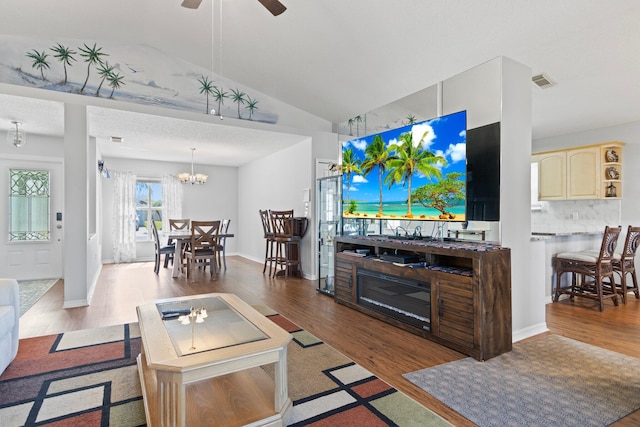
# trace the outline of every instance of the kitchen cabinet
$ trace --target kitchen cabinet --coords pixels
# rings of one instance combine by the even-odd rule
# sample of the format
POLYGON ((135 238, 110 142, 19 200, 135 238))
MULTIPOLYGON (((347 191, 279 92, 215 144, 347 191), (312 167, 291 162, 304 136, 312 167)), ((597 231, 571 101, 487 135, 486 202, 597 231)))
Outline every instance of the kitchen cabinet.
POLYGON ((538 154, 532 157, 532 161, 538 162, 538 200, 562 200, 566 199, 566 181, 567 177, 566 170, 566 152, 551 152, 538 154))
POLYGON ((512 349, 512 334, 510 249, 482 242, 470 242, 424 239, 404 239, 393 236, 343 236, 335 237, 335 301, 373 317, 480 360, 487 360, 512 349))
POLYGON ((617 142, 609 142, 600 144, 536 153, 532 157, 532 162, 538 162, 538 200, 568 200, 618 198, 622 198, 622 147, 625 143, 617 142))

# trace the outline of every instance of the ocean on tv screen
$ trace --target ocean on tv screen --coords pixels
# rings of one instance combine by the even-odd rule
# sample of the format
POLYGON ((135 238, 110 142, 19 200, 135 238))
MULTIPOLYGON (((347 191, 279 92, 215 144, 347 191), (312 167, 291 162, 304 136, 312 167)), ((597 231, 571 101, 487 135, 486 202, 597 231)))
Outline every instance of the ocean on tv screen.
POLYGON ((348 218, 366 218, 465 221, 466 189, 466 111, 459 112, 350 140, 342 143, 343 217, 348 218))

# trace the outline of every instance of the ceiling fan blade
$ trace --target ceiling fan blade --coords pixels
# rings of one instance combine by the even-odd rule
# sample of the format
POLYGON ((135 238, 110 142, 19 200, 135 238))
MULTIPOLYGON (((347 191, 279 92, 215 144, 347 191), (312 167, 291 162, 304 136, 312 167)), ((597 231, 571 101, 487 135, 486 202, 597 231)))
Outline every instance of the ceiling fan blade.
POLYGON ((203 0, 183 0, 182 4, 180 5, 183 7, 191 9, 197 9, 200 5, 202 1, 203 0))
POLYGON ((284 12, 286 8, 280 1, 276 0, 257 0, 275 16, 277 16, 284 12))

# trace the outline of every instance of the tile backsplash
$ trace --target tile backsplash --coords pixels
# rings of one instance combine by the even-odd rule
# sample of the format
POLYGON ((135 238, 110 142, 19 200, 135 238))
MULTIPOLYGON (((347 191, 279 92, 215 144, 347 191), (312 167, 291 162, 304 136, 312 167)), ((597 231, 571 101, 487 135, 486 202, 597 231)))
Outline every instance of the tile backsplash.
POLYGON ((605 200, 577 200, 555 201, 540 201, 538 206, 531 211, 531 222, 532 232, 587 232, 604 230, 605 225, 614 226, 620 225, 621 217, 621 203, 619 199, 605 200))

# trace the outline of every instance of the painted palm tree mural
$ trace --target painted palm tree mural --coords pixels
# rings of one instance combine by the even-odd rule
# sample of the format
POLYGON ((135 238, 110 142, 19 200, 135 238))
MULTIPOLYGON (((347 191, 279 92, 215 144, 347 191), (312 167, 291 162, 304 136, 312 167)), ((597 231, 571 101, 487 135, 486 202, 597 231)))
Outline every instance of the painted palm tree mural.
POLYGON ((238 89, 232 89, 231 92, 232 93, 231 97, 232 101, 236 103, 237 105, 237 110, 238 118, 241 119, 240 106, 241 104, 245 104, 247 100, 245 97, 246 97, 246 93, 243 92, 238 89))
POLYGON ((122 82, 124 77, 118 73, 111 73, 107 78, 109 86, 111 86, 112 89, 109 97, 113 99, 114 91, 119 88, 126 83, 122 82))
POLYGON ((63 85, 66 85, 68 81, 68 75, 67 66, 71 66, 73 61, 77 61, 74 56, 77 52, 68 47, 64 46, 57 42, 56 46, 49 48, 54 52, 53 56, 57 59, 63 64, 64 76, 63 85))
POLYGON ((218 116, 222 116, 221 109, 221 107, 224 103, 224 99, 228 98, 229 97, 228 93, 224 91, 222 87, 213 86, 213 95, 215 100, 218 104, 217 113, 218 116))
POLYGON ((247 99, 246 104, 247 104, 244 108, 249 110, 249 120, 253 120, 253 115, 255 111, 255 110, 260 109, 257 107, 258 101, 258 100, 253 99, 249 96, 247 94, 247 99))
POLYGON ((109 97, 113 98, 117 91, 118 98, 126 102, 155 105, 182 110, 202 112, 202 105, 206 106, 205 114, 211 114, 210 99, 214 100, 218 107, 217 115, 236 115, 238 119, 274 124, 279 122, 278 115, 273 109, 273 98, 262 99, 259 109, 257 97, 251 95, 249 90, 222 76, 214 76, 219 84, 215 84, 200 67, 188 64, 169 75, 162 72, 163 68, 172 69, 175 59, 154 49, 135 45, 129 46, 120 44, 110 47, 116 51, 107 53, 98 43, 77 41, 76 48, 72 48, 68 44, 42 39, 34 49, 32 39, 6 41, 0 36, 0 81, 43 89, 99 97, 105 92, 104 86, 112 88, 109 97), (224 107, 225 99, 232 99, 234 106, 224 107), (153 64, 153 72, 146 72, 148 64, 153 64), (226 92, 222 84, 236 88, 226 92), (126 90, 120 89, 125 85, 125 78, 129 84, 126 90), (197 97, 198 89, 205 99, 197 97), (126 58, 137 63, 127 62, 122 58, 126 58), (200 86, 193 85, 195 79, 200 86), (107 63, 106 56, 112 59, 107 63), (91 73, 93 67, 97 72, 91 73), (165 67, 161 64, 172 64, 165 67), (31 72, 34 68, 38 73, 31 72))
POLYGON ((356 209, 343 209, 343 214, 346 218, 363 217, 434 220, 465 220, 466 155, 466 111, 411 124, 403 127, 360 138, 356 138, 343 143, 343 187, 349 190, 346 197, 356 209), (360 162, 360 173, 354 170, 349 174, 345 168, 346 164, 360 162))
POLYGON ((213 90, 214 86, 212 81, 209 81, 207 76, 201 76, 201 78, 197 80, 201 84, 200 90, 200 94, 205 94, 206 98, 206 114, 210 114, 209 105, 209 96, 213 94, 213 90))
POLYGON ((87 75, 83 85, 80 90, 80 93, 83 93, 89 79, 90 75, 90 70, 92 65, 97 66, 103 63, 102 56, 107 56, 109 55, 101 51, 102 47, 98 48, 95 42, 92 48, 84 44, 84 47, 79 48, 81 53, 80 54, 84 59, 87 64, 87 75))
POLYGON ((105 80, 107 80, 111 75, 114 71, 114 67, 109 65, 108 62, 106 62, 97 67, 97 71, 99 75, 101 78, 100 83, 96 91, 96 96, 99 96, 100 91, 105 80))
POLYGON ((32 50, 26 54, 26 55, 33 60, 32 67, 37 69, 40 71, 42 80, 46 80, 44 74, 44 70, 51 68, 47 60, 48 55, 44 52, 46 51, 39 52, 35 49, 32 50))

